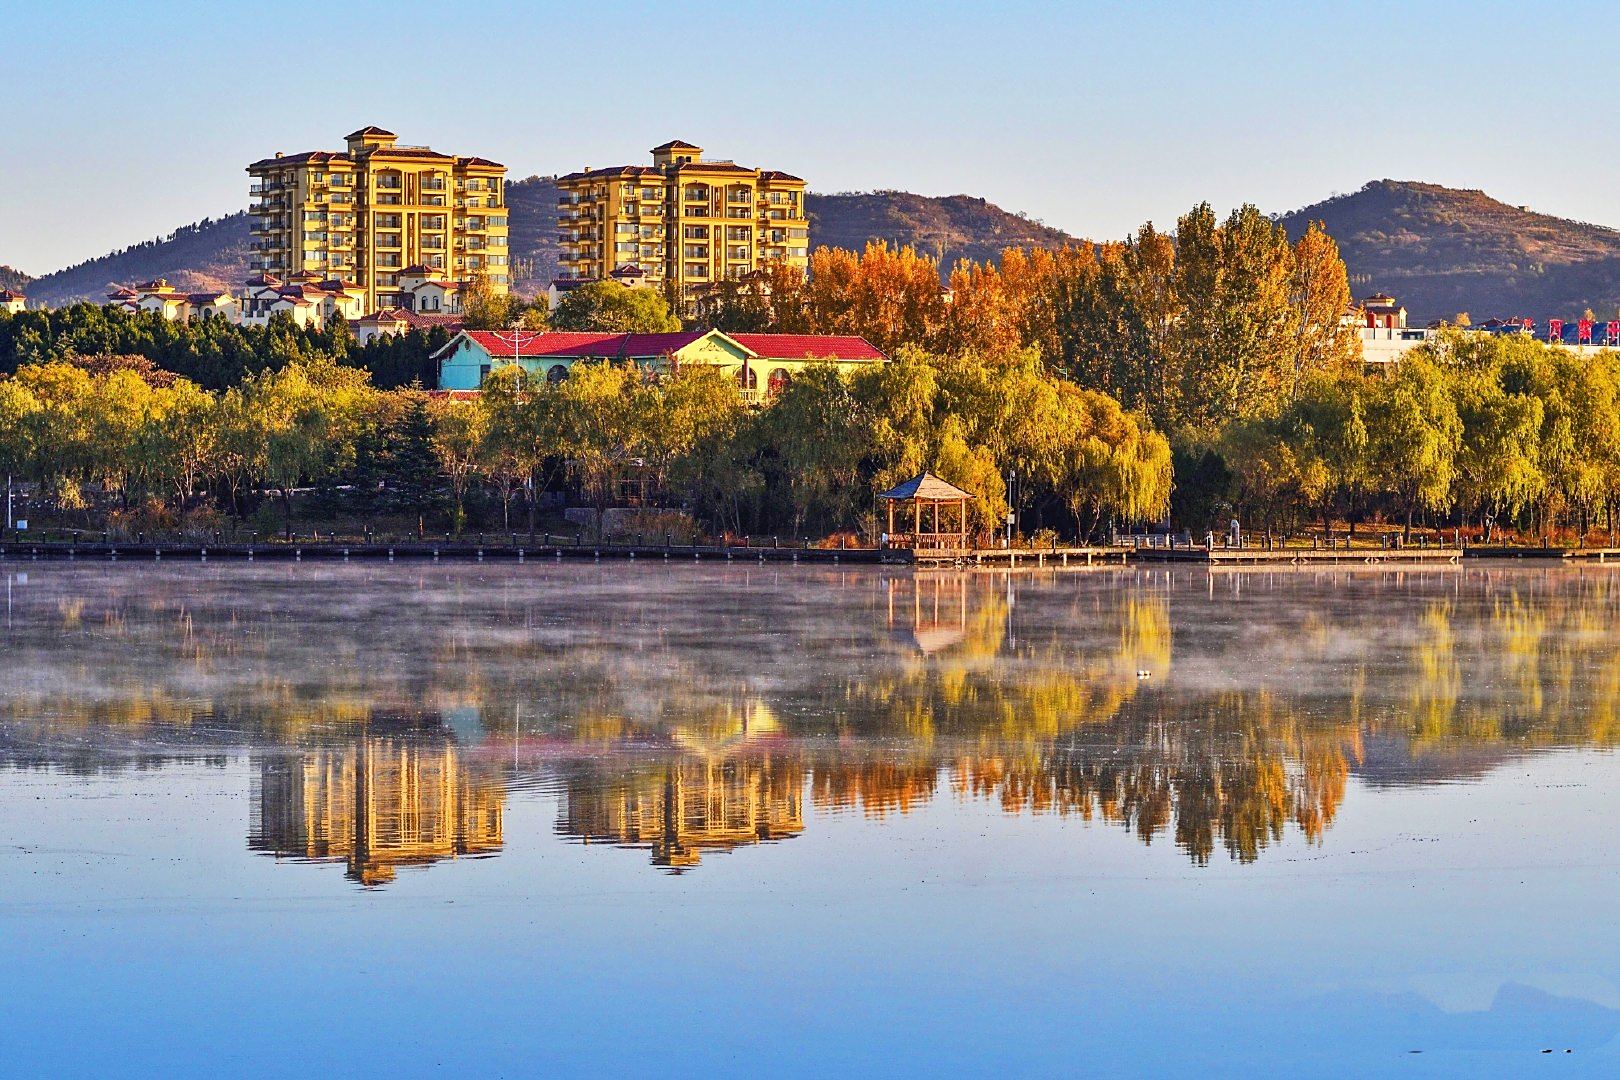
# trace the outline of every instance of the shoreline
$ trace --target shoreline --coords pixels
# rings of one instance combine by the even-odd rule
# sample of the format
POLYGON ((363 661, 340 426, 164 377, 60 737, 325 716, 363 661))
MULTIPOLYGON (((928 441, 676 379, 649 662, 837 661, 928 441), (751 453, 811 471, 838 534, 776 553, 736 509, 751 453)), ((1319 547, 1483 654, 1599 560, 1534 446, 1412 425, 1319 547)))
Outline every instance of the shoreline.
POLYGON ((1409 549, 1241 549, 1061 548, 1053 550, 1000 549, 954 552, 866 548, 770 547, 726 545, 521 544, 517 545, 422 541, 372 544, 318 541, 239 544, 223 543, 77 543, 44 541, 0 543, 0 562, 35 561, 303 561, 527 561, 571 559, 841 564, 952 568, 1046 569, 1120 567, 1202 567, 1212 570, 1251 569, 1454 566, 1464 562, 1525 563, 1620 563, 1620 549, 1586 549, 1485 547, 1409 549))

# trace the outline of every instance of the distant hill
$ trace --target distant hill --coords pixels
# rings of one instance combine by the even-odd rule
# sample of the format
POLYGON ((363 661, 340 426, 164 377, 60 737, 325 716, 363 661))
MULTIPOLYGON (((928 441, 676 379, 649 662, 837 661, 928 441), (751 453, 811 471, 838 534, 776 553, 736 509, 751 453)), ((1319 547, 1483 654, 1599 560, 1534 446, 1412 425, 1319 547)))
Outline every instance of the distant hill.
POLYGON ((1380 290, 1400 298, 1417 324, 1468 312, 1475 323, 1494 316, 1576 317, 1589 307, 1602 318, 1614 318, 1620 305, 1620 230, 1569 220, 1502 203, 1477 190, 1458 190, 1431 184, 1387 179, 1371 182, 1355 193, 1338 196, 1280 217, 1290 234, 1297 237, 1311 220, 1321 220, 1340 246, 1357 297, 1380 290))
POLYGON ((861 250, 870 239, 883 240, 898 246, 909 245, 938 258, 945 269, 963 257, 983 261, 996 259, 1007 247, 1058 247, 1079 241, 1062 231, 1005 210, 981 198, 962 195, 931 197, 896 191, 807 196, 813 244, 861 250))
MULTIPOLYGON (((815 195, 806 198, 813 244, 860 249, 872 238, 912 246, 952 263, 959 258, 992 259, 1008 246, 1059 245, 1073 240, 1066 234, 1006 211, 982 199, 961 195, 935 198, 900 192, 878 192, 865 194, 815 195)), ((101 300, 110 282, 131 283, 165 276, 182 289, 230 288, 248 276, 248 214, 240 212, 219 220, 206 220, 163 237, 44 276, 29 285, 29 301, 60 305, 79 299, 101 300)), ((557 189, 551 177, 532 176, 507 185, 514 277, 521 292, 539 292, 556 274, 558 251, 556 232, 557 189)))
POLYGON ((0 289, 18 292, 26 292, 29 285, 32 280, 28 275, 7 265, 0 265, 0 289))
POLYGON ((178 229, 169 235, 126 248, 38 278, 28 286, 29 304, 44 303, 55 306, 83 299, 101 302, 110 283, 126 284, 165 277, 181 290, 200 291, 237 286, 247 275, 249 234, 247 213, 242 211, 217 220, 209 219, 178 229))

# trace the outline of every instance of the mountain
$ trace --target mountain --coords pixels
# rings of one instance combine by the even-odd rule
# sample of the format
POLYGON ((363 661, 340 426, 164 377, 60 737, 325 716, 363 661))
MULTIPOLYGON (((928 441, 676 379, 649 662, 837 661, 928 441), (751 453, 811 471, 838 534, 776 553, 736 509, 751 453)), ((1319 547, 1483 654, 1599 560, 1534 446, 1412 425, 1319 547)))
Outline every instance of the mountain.
POLYGON ((101 302, 110 284, 127 284, 164 277, 181 290, 194 291, 237 287, 247 276, 249 233, 247 212, 241 211, 220 219, 209 219, 177 229, 167 236, 137 244, 38 278, 28 285, 29 304, 43 303, 56 306, 84 299, 101 302))
POLYGON ((1310 221, 1320 220, 1339 245, 1357 297, 1381 290, 1400 298, 1416 325, 1466 312, 1476 324, 1490 317, 1574 318, 1589 308, 1603 318, 1613 318, 1620 305, 1620 230, 1569 220, 1502 203, 1477 190, 1458 190, 1432 184, 1384 179, 1278 218, 1297 239, 1310 221))
MULTIPOLYGON (((952 263, 959 258, 991 259, 1007 246, 1060 245, 1074 239, 1061 232, 1006 211, 982 199, 961 195, 937 198, 899 192, 806 196, 813 244, 861 249, 871 238, 914 247, 952 263)), ((232 287, 248 276, 248 215, 240 212, 218 220, 206 220, 161 237, 45 276, 29 284, 29 301, 60 305, 84 298, 100 302, 110 283, 128 284, 164 276, 183 290, 232 287)), ((532 176, 507 185, 514 277, 521 292, 539 292, 556 274, 558 250, 556 231, 557 189, 551 177, 532 176)))
POLYGON ((963 195, 931 197, 896 191, 806 196, 813 243, 860 251, 870 239, 883 240, 898 246, 912 246, 939 259, 946 268, 960 259, 993 260, 1007 247, 1058 247, 1079 242, 1066 233, 995 206, 984 199, 963 195))

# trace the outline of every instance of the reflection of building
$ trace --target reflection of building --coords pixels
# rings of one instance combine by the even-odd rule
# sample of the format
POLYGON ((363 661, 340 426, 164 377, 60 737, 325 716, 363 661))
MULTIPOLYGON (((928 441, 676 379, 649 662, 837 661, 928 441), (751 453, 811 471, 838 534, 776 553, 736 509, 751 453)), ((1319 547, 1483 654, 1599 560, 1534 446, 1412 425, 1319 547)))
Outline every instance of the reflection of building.
POLYGON ((679 870, 698 864, 704 851, 729 850, 741 846, 790 838, 804 830, 803 809, 804 770, 801 763, 750 757, 719 760, 691 757, 672 761, 656 772, 608 776, 581 773, 570 776, 556 831, 587 843, 600 842, 651 849, 653 865, 679 870))
POLYGON ((923 654, 930 655, 961 643, 968 635, 970 606, 967 574, 946 574, 916 575, 903 583, 893 579, 886 583, 887 625, 892 634, 912 645, 923 654))
POLYGON ((502 846, 504 790, 495 778, 476 774, 465 765, 454 743, 413 741, 369 736, 347 745, 320 749, 299 757, 265 758, 254 793, 257 823, 248 846, 273 855, 319 861, 346 861, 350 878, 368 886, 392 881, 399 866, 426 865, 445 858, 494 855, 502 846))

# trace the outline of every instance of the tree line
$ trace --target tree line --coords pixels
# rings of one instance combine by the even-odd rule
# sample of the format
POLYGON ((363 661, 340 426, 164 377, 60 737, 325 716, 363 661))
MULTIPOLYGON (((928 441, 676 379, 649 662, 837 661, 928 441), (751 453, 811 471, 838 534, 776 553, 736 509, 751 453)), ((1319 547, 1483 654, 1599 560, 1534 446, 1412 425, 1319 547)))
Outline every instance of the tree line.
MULTIPOLYGON (((1122 242, 1004 253, 998 264, 963 261, 948 269, 908 248, 816 249, 808 277, 781 265, 717 288, 687 324, 736 331, 861 335, 889 353, 892 363, 849 371, 818 364, 761 409, 744 408, 726 380, 696 370, 661 379, 614 365, 581 365, 560 385, 529 385, 516 370, 496 372, 478 401, 426 396, 443 331, 355 344, 346 327, 236 327, 213 319, 182 324, 88 306, 0 317, 0 375, 45 401, 44 372, 91 412, 114 409, 104 383, 139 397, 130 373, 151 388, 153 416, 167 415, 162 396, 200 391, 219 420, 218 455, 199 486, 242 513, 240 493, 312 486, 354 512, 408 511, 447 522, 532 520, 548 495, 604 508, 626 502, 691 510, 710 531, 801 533, 873 528, 872 492, 928 467, 972 493, 974 528, 993 529, 1009 511, 1004 477, 1018 473, 1024 524, 1092 537, 1112 523, 1166 520, 1199 534, 1235 515, 1269 531, 1381 519, 1497 532, 1505 526, 1542 535, 1612 519, 1620 473, 1612 354, 1583 358, 1520 338, 1451 332, 1381 372, 1362 366, 1344 265, 1332 240, 1315 224, 1296 240, 1250 205, 1221 218, 1200 204, 1164 233, 1148 222, 1122 242), (261 432, 251 454, 228 421, 248 398, 303 379, 320 406, 288 406, 312 443, 283 463, 285 444, 261 432)), ((570 291, 555 311, 475 285, 465 293, 467 325, 663 332, 682 325, 658 290, 603 283, 570 291)), ((111 463, 117 443, 63 445, 57 467, 44 447, 78 429, 67 425, 27 452, 48 490, 164 491, 186 506, 198 490, 111 463)), ((121 428, 84 417, 82 427, 113 440, 121 428)))
POLYGON ((1345 268, 1336 245, 1318 223, 1292 243, 1282 226, 1248 205, 1220 220, 1206 203, 1180 217, 1172 236, 1147 223, 1124 241, 1047 250, 1007 250, 998 264, 959 261, 942 277, 938 261, 918 252, 874 243, 860 253, 823 247, 812 251, 808 278, 785 266, 770 267, 758 279, 723 283, 703 314, 707 324, 724 330, 859 335, 888 351, 915 344, 938 354, 993 353, 1023 347, 1036 349, 1052 371, 1146 415, 1156 428, 1179 440, 1209 439, 1231 421, 1276 407, 1291 398, 1306 373, 1352 367, 1360 357, 1359 339, 1343 319, 1351 300, 1345 268))
POLYGON ((1620 494, 1620 354, 1606 351, 1584 356, 1519 335, 1489 336, 1452 329, 1407 354, 1388 371, 1351 370, 1310 376, 1285 406, 1228 426, 1217 445, 1233 502, 1264 528, 1294 527, 1313 516, 1324 524, 1342 516, 1353 532, 1358 522, 1374 515, 1397 520, 1408 539, 1415 521, 1468 530, 1489 543, 1503 525, 1542 539, 1564 527, 1583 540, 1597 526, 1614 538, 1620 494))
POLYGON ((85 303, 57 309, 35 309, 13 314, 0 313, 0 376, 17 371, 22 366, 83 357, 137 357, 214 392, 238 385, 251 375, 288 365, 326 360, 366 371, 376 386, 392 389, 420 382, 430 386, 438 375, 431 356, 450 339, 443 329, 420 331, 358 343, 344 320, 334 318, 323 327, 300 327, 282 315, 261 326, 243 326, 218 318, 200 318, 185 322, 168 320, 154 312, 132 312, 85 303))
POLYGON ((1111 398, 1053 375, 1030 349, 998 355, 942 357, 907 348, 892 363, 845 371, 830 363, 812 364, 765 408, 745 407, 732 378, 700 365, 659 376, 627 363, 580 363, 559 383, 529 377, 515 364, 496 370, 481 395, 436 395, 418 387, 378 390, 365 372, 321 356, 255 372, 227 390, 213 391, 136 358, 69 359, 27 364, 0 381, 0 471, 27 480, 59 512, 92 528, 101 515, 151 528, 205 528, 251 516, 261 530, 292 531, 296 493, 301 520, 364 522, 384 520, 458 532, 468 527, 534 531, 548 503, 688 509, 708 533, 814 535, 855 528, 875 540, 874 491, 932 467, 970 492, 975 529, 996 528, 1007 512, 1003 468, 1017 468, 1042 519, 1091 532, 1111 521, 1162 515, 1172 490, 1170 444, 1111 398))

